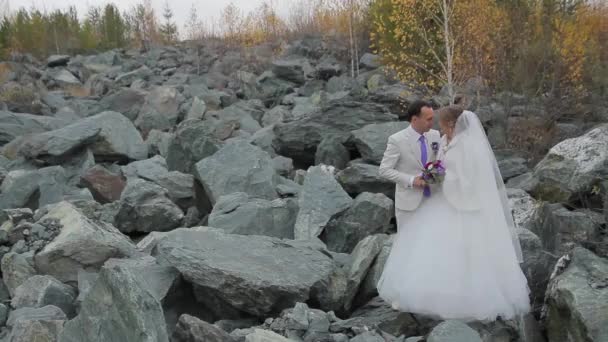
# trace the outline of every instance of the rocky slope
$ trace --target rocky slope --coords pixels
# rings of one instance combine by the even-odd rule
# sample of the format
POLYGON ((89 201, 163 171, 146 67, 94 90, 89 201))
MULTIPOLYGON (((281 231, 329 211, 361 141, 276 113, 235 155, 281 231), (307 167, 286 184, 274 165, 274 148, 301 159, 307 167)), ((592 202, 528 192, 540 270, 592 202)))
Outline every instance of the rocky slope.
MULTIPOLYGON (((4 341, 352 341, 357 342, 380 341, 607 341, 608 311, 605 299, 608 289, 606 214, 608 210, 608 124, 599 122, 591 131, 581 126, 568 131, 536 167, 516 152, 498 151, 500 167, 506 181, 525 256, 523 268, 530 284, 535 312, 517 321, 486 323, 439 322, 392 310, 377 297, 375 286, 390 249, 394 229, 392 185, 380 178, 377 171, 388 136, 408 125, 399 119, 399 106, 423 95, 419 90, 391 80, 372 54, 361 57, 361 74, 353 79, 330 43, 308 37, 283 47, 283 52, 275 57, 272 46, 259 46, 245 52, 210 44, 195 48, 186 46, 157 48, 148 52, 112 51, 90 56, 53 56, 44 64, 26 55, 0 63, 0 145, 0 247, 2 279, 0 286, 0 321, 4 341)), ((505 110, 495 97, 474 104, 494 144, 498 146, 521 113, 505 110)), ((445 99, 439 94, 433 100, 441 104, 445 99)))

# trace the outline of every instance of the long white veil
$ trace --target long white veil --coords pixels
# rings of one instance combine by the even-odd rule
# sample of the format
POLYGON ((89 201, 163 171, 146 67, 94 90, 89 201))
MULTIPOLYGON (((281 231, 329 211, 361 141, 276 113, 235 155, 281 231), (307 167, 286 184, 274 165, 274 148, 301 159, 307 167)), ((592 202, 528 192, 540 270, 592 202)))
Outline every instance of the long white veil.
POLYGON ((488 223, 488 229, 507 229, 512 241, 516 257, 520 263, 523 262, 522 251, 517 234, 504 183, 497 162, 482 125, 477 116, 472 111, 464 111, 458 118, 456 123, 454 137, 447 147, 448 151, 445 156, 448 169, 443 185, 443 190, 447 199, 457 210, 473 213, 488 223))

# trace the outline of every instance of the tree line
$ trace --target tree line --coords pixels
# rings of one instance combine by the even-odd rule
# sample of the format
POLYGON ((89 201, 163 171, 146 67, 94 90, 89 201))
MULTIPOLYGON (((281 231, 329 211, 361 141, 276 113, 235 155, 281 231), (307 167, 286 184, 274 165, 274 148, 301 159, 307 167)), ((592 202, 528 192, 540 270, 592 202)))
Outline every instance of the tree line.
POLYGON ((287 16, 279 15, 273 0, 266 0, 252 12, 246 13, 233 4, 228 5, 215 20, 199 18, 194 3, 188 19, 179 30, 167 1, 160 16, 155 11, 150 0, 143 0, 128 11, 122 12, 112 3, 99 7, 93 7, 81 18, 74 8, 45 12, 32 8, 6 13, 6 0, 0 0, 0 57, 8 58, 12 52, 27 52, 41 58, 50 54, 69 54, 99 51, 115 48, 133 47, 146 49, 155 44, 170 44, 180 40, 196 41, 210 38, 221 39, 227 44, 246 46, 311 34, 338 36, 347 46, 352 76, 358 75, 358 62, 361 52, 370 48, 381 56, 385 64, 404 82, 422 84, 432 92, 443 88, 453 98, 457 87, 475 78, 494 90, 510 90, 533 95, 580 99, 608 92, 608 3, 603 0, 298 0, 293 2, 287 16))

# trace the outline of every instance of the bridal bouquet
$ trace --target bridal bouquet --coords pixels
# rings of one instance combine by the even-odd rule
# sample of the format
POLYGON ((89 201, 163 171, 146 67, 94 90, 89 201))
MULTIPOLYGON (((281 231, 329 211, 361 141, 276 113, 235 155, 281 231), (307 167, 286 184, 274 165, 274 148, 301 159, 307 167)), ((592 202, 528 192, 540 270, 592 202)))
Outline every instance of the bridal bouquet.
POLYGON ((445 168, 440 159, 435 161, 429 162, 424 165, 422 177, 428 184, 438 184, 442 182, 445 176, 445 168))

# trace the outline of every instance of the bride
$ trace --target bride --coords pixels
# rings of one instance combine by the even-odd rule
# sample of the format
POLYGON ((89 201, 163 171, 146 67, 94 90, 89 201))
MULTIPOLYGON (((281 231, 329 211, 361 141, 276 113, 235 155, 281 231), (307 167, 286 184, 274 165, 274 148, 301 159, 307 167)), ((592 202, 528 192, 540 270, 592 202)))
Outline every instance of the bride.
POLYGON ((510 319, 529 311, 529 287, 519 265, 522 261, 522 254, 507 200, 505 188, 496 160, 479 119, 473 112, 463 110, 457 106, 448 106, 440 110, 440 125, 443 135, 438 156, 446 170, 444 181, 439 185, 433 185, 431 194, 398 232, 378 285, 379 295, 397 310, 428 315, 442 319, 481 320, 510 319))

